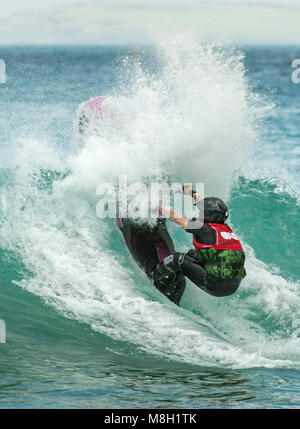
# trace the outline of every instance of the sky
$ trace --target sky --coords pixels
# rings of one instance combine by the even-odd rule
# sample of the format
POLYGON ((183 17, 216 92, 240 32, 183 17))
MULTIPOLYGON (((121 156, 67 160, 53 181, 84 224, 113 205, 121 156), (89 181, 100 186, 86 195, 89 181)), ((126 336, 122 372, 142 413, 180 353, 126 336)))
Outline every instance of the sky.
POLYGON ((39 9, 47 8, 56 5, 70 4, 79 3, 85 3, 89 0, 83 0, 79 1, 73 0, 25 0, 27 1, 21 0, 12 0, 8 1, 3 1, 1 5, 0 12, 0 17, 8 16, 12 14, 24 11, 24 10, 39 9))
POLYGON ((271 44, 300 45, 300 0, 25 0, 9 0, 0 7, 0 45, 98 45, 141 44, 151 42, 148 27, 155 27, 156 33, 166 29, 170 30, 195 29, 204 41, 232 42, 236 44, 271 44))
MULTIPOLYGON (((8 1, 2 2, 0 10, 0 17, 8 16, 15 13, 21 12, 25 10, 36 9, 41 9, 48 8, 52 6, 61 5, 81 3, 90 3, 91 0, 20 0, 10 0, 8 1)), ((180 3, 184 4, 188 2, 188 1, 194 3, 213 2, 210 0, 94 0, 95 2, 118 3, 139 3, 139 4, 143 3, 147 4, 156 3, 165 3, 169 4, 180 3)), ((215 0, 215 2, 227 3, 272 4, 282 5, 293 4, 300 4, 300 0, 215 0)))

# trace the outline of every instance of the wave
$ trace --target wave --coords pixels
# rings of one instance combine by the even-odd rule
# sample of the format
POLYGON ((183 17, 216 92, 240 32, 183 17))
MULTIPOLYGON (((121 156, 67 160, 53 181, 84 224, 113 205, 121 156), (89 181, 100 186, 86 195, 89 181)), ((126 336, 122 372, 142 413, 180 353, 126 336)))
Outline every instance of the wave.
MULTIPOLYGON (((130 258, 113 220, 100 220, 96 214, 96 186, 104 181, 116 183, 120 174, 127 175, 129 182, 141 181, 145 176, 159 178, 165 173, 161 165, 166 165, 173 178, 188 182, 204 182, 206 193, 212 193, 224 198, 230 195, 235 171, 244 166, 251 153, 251 143, 257 138, 254 123, 260 116, 260 110, 247 85, 241 55, 217 46, 201 46, 191 35, 178 35, 161 39, 158 48, 160 73, 150 73, 138 61, 129 64, 126 58, 123 63, 124 71, 116 96, 110 98, 111 107, 123 117, 117 128, 112 124, 102 128, 98 135, 90 137, 81 151, 68 157, 45 140, 20 140, 14 159, 14 167, 2 178, 0 232, 1 249, 23 262, 22 276, 13 282, 28 292, 41 297, 44 302, 64 316, 86 324, 93 330, 121 342, 126 342, 147 353, 168 360, 204 366, 223 366, 232 368, 294 366, 299 364, 299 308, 298 283, 284 278, 271 267, 257 259, 251 247, 246 245, 248 275, 240 289, 233 297, 218 299, 209 296, 189 283, 180 309, 167 301, 151 284, 130 258)), ((241 182, 233 195, 232 206, 237 205, 237 195, 243 193, 244 186, 241 182)), ((187 237, 178 237, 176 241, 176 248, 188 247, 187 237)), ((239 211, 237 206, 234 221, 242 231, 247 226, 239 221, 239 211)))
POLYGON ((296 262, 300 254, 300 247, 297 238, 297 232, 300 226, 299 205, 299 194, 296 188, 285 180, 270 176, 262 178, 257 170, 257 178, 253 179, 253 173, 249 176, 240 176, 232 190, 230 205, 232 216, 232 220, 238 229, 244 240, 254 249, 256 254, 259 259, 280 269, 280 273, 287 279, 293 279, 295 282, 300 276, 299 266, 296 262))

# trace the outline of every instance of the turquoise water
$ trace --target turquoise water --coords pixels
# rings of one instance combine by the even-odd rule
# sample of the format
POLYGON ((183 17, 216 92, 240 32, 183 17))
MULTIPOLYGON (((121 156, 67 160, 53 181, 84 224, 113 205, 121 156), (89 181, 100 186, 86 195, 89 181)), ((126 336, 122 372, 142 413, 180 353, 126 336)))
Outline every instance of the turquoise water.
MULTIPOLYGON (((185 35, 177 39, 163 39, 155 48, 143 48, 134 60, 131 48, 55 48, 0 48, 0 57, 7 62, 7 83, 0 86, 0 185, 0 256, 1 260, 0 317, 6 324, 6 344, 0 344, 0 408, 299 408, 300 323, 299 264, 300 248, 297 235, 300 226, 299 203, 299 136, 300 86, 291 82, 291 61, 300 56, 297 48, 243 48, 242 53, 225 48, 201 49, 185 35), (115 181, 119 174, 128 174, 130 180, 135 181, 149 174, 159 175, 159 162, 170 161, 174 179, 203 181, 207 193, 226 197, 231 213, 230 222, 241 238, 247 255, 247 277, 235 295, 222 300, 209 296, 189 283, 179 309, 155 290, 129 257, 113 220, 100 220, 96 214, 96 187, 102 181, 115 181), (94 95, 113 95, 118 110, 127 114, 118 129, 108 127, 99 140, 93 138, 82 152, 76 152, 73 124, 79 104, 94 95)), ((178 249, 191 248, 190 236, 172 225, 168 226, 178 249)))

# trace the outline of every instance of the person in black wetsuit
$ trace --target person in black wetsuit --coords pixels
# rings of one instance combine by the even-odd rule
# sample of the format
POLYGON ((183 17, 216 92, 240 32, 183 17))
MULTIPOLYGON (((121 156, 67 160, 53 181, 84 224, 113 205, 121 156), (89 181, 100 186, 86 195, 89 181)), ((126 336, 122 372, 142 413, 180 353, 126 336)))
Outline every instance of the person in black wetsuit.
POLYGON ((155 275, 157 279, 170 276, 176 273, 181 272, 200 288, 210 294, 217 297, 222 297, 232 295, 239 287, 242 279, 247 275, 244 267, 245 259, 245 254, 241 244, 229 226, 225 223, 229 215, 228 209, 226 205, 221 199, 214 197, 210 197, 202 199, 191 186, 183 187, 184 193, 190 195, 194 198, 199 209, 203 211, 204 215, 204 223, 200 218, 191 220, 182 216, 173 209, 166 209, 161 206, 159 208, 162 214, 181 226, 187 232, 193 234, 193 240, 194 248, 187 253, 175 253, 169 256, 157 265, 155 275))

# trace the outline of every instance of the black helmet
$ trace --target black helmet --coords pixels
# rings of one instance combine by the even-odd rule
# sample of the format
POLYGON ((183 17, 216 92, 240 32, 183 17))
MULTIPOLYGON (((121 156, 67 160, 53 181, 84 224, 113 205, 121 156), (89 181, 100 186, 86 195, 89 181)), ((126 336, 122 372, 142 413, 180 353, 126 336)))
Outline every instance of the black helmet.
POLYGON ((204 206, 204 223, 221 223, 221 224, 225 223, 229 215, 228 209, 225 203, 220 199, 216 197, 206 197, 197 204, 199 210, 203 210, 203 204, 204 206))

